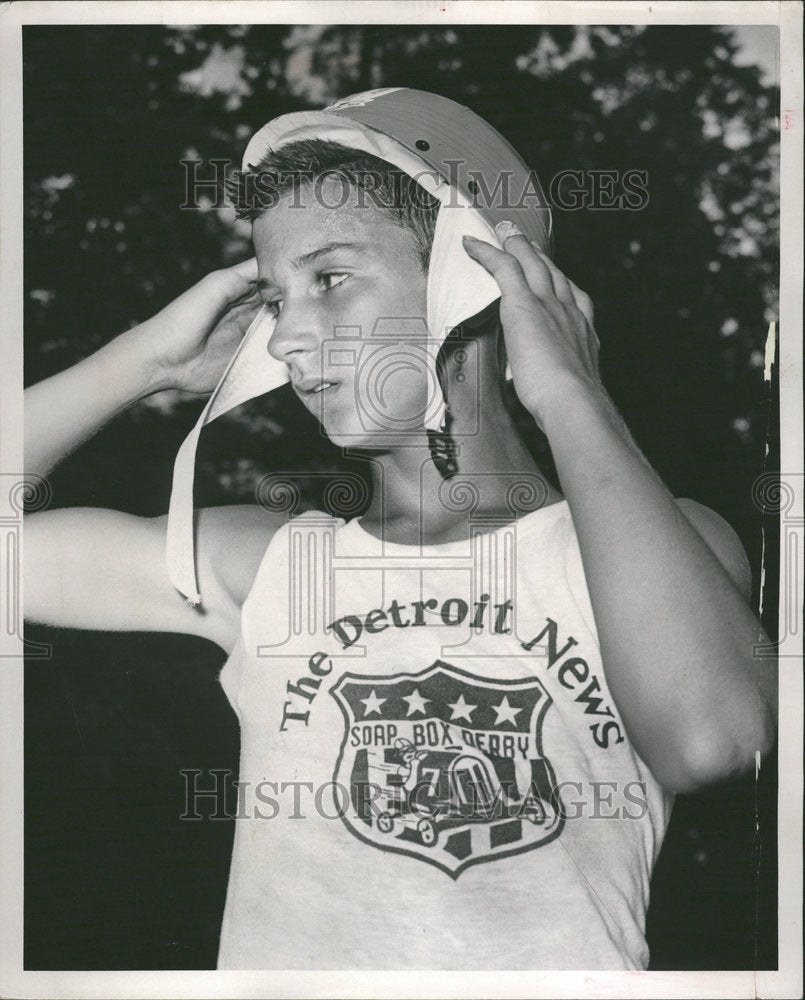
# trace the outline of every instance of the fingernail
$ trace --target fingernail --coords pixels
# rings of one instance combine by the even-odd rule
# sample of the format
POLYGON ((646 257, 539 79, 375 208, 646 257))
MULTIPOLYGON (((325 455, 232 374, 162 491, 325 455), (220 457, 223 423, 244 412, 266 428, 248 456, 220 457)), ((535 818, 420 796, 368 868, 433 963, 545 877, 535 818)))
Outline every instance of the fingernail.
POLYGON ((462 238, 464 242, 469 242, 480 243, 481 241, 474 237, 470 235, 465 234, 462 238))
POLYGON ((523 235, 522 231, 516 226, 516 224, 508 220, 503 220, 495 226, 495 232, 502 244, 507 239, 514 236, 523 235))

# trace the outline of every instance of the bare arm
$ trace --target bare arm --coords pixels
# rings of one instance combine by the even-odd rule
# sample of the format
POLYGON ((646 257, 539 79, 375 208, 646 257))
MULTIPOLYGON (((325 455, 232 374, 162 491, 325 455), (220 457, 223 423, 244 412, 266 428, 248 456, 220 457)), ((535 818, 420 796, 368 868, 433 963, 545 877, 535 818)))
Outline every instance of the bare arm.
POLYGON ((591 301, 520 234, 506 239, 504 252, 479 240, 467 245, 468 252, 492 272, 502 289, 501 316, 517 394, 546 433, 577 532, 609 685, 634 747, 666 789, 685 792, 746 772, 774 743, 777 703, 776 664, 752 655, 764 635, 748 604, 746 560, 734 534, 715 514, 690 501, 676 502, 635 444, 599 380, 591 301))
MULTIPOLYGON (((27 618, 55 626, 116 630, 154 630, 183 632, 207 637, 227 650, 234 640, 239 610, 262 552, 279 520, 256 506, 209 509, 198 513, 198 569, 206 597, 204 609, 191 609, 169 583, 165 568, 165 518, 147 519, 109 510, 75 509, 49 511, 29 516, 25 524, 25 609, 27 618)), ((253 261, 211 274, 147 322, 122 335, 81 363, 25 391, 26 469, 42 476, 119 412, 153 392, 172 387, 205 394, 212 389, 257 307, 251 283, 257 271, 253 261)))
POLYGON ((239 612, 264 551, 281 518, 255 505, 209 508, 197 511, 197 571, 206 598, 203 607, 191 608, 169 582, 165 568, 165 542, 166 518, 141 518, 113 510, 76 508, 44 512, 30 516, 25 523, 25 611, 27 619, 58 627, 116 631, 164 631, 196 635, 210 640, 229 652, 237 637, 239 612))
POLYGON ((27 389, 24 398, 25 442, 25 471, 45 476, 64 458, 92 436, 109 421, 132 404, 165 387, 159 382, 156 367, 143 349, 135 328, 131 333, 123 334, 78 364, 27 389))
POLYGON ((693 503, 675 501, 638 451, 609 401, 587 388, 567 386, 562 407, 544 409, 544 422, 578 535, 610 688, 635 747, 660 781, 674 791, 687 791, 740 774, 753 766, 756 752, 767 753, 773 742, 776 717, 776 668, 772 660, 755 658, 752 651, 765 637, 748 603, 749 585, 742 548, 732 530, 712 512, 693 503))
POLYGON ((43 476, 126 407, 157 391, 175 387, 199 394, 210 393, 245 330, 245 323, 256 310, 258 300, 251 283, 256 277, 256 263, 252 260, 228 269, 211 273, 151 319, 118 336, 107 345, 73 367, 25 390, 25 470, 43 476))

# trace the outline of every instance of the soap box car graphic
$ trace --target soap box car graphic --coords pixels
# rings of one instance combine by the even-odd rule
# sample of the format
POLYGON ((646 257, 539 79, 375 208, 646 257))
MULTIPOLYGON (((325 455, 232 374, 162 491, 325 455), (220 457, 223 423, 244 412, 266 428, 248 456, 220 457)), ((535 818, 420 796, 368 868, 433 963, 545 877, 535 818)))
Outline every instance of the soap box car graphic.
POLYGON ((438 751, 416 751, 409 741, 400 740, 400 751, 404 759, 403 774, 408 773, 407 780, 398 783, 389 776, 387 789, 381 789, 374 802, 376 826, 382 833, 393 833, 398 822, 407 829, 416 831, 423 845, 432 846, 438 841, 439 831, 471 823, 484 823, 504 817, 519 816, 536 825, 545 824, 547 817, 546 807, 532 794, 524 802, 510 801, 493 767, 481 754, 461 748, 438 751))
POLYGON ((346 729, 334 771, 334 782, 349 791, 349 806, 340 817, 352 835, 377 849, 408 855, 436 866, 455 879, 469 866, 524 852, 547 844, 562 833, 564 813, 552 766, 542 746, 543 720, 553 701, 539 679, 533 675, 517 680, 484 679, 438 659, 423 671, 380 675, 342 674, 330 691, 342 710, 346 729))

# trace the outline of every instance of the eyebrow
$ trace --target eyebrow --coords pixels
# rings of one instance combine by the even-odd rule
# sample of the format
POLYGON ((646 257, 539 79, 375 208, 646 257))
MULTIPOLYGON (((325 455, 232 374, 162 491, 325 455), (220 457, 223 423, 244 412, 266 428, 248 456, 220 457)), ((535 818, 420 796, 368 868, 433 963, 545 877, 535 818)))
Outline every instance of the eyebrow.
MULTIPOLYGON (((314 250, 296 257, 290 264, 295 269, 300 269, 335 251, 344 250, 363 251, 367 249, 366 244, 351 242, 330 242, 314 250)), ((267 278, 260 278, 257 282, 257 288, 262 290, 272 286, 273 282, 267 278)))

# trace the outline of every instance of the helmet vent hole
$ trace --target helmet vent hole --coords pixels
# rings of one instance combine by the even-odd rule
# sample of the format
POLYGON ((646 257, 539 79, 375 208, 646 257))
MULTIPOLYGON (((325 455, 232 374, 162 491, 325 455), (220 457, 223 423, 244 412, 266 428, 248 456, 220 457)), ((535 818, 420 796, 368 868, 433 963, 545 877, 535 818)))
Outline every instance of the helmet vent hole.
POLYGON ((424 139, 418 139, 415 143, 417 149, 422 151, 426 151, 430 149, 430 143, 424 139))
POLYGON ((479 187, 478 183, 474 180, 470 180, 467 185, 469 192, 474 195, 478 193, 479 187))

